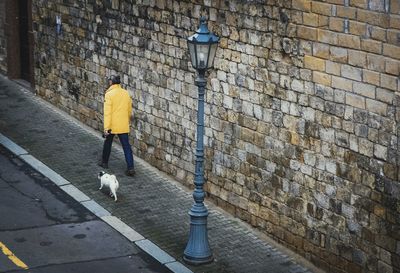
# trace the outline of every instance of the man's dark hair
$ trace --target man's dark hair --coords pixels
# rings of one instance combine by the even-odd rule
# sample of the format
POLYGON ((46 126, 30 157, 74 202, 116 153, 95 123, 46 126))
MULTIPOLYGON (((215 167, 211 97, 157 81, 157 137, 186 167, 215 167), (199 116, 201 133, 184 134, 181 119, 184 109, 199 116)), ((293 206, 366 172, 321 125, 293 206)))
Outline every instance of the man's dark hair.
POLYGON ((120 76, 112 76, 111 75, 110 80, 112 83, 113 84, 120 84, 121 83, 120 78, 120 76))

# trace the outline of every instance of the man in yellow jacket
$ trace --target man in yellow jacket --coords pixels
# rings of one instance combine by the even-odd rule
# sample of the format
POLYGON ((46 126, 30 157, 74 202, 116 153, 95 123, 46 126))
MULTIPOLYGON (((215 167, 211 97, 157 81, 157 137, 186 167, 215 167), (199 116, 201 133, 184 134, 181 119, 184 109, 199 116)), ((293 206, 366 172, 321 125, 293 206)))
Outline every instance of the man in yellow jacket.
POLYGON ((102 159, 99 165, 104 168, 108 168, 108 164, 114 135, 118 136, 123 149, 127 166, 126 175, 131 176, 135 175, 133 156, 131 146, 129 142, 130 120, 132 112, 132 100, 127 90, 123 89, 120 84, 120 76, 112 76, 109 81, 110 86, 105 93, 104 110, 104 135, 105 139, 103 147, 102 159))

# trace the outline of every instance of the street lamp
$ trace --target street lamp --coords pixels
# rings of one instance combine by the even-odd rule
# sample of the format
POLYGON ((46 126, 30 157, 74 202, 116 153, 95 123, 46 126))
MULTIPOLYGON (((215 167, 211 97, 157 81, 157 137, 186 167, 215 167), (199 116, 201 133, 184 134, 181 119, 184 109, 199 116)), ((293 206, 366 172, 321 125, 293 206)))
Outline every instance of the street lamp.
POLYGON ((206 70, 212 67, 218 44, 220 38, 209 32, 205 18, 201 16, 199 29, 195 33, 187 39, 192 65, 198 72, 198 76, 195 81, 196 86, 198 86, 198 101, 197 124, 197 137, 196 150, 195 177, 194 181, 195 187, 193 197, 195 202, 189 212, 190 218, 190 227, 189 240, 185 249, 183 258, 185 262, 196 265, 201 264, 208 263, 213 260, 212 254, 208 243, 207 224, 208 211, 204 204, 204 200, 205 194, 203 189, 204 181, 204 145, 203 141, 204 133, 204 107, 205 87, 207 82, 205 78, 205 74, 206 70))

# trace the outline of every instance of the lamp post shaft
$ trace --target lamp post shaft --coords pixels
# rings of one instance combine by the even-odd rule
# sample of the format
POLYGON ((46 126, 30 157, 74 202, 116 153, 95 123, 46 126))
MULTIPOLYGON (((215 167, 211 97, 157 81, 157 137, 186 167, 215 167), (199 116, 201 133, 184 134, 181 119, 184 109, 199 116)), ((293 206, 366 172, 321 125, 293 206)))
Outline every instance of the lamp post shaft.
POLYGON ((190 218, 190 228, 189 239, 184 254, 184 260, 188 263, 197 265, 211 262, 213 259, 208 241, 207 224, 208 211, 204 204, 205 193, 203 189, 204 181, 204 113, 205 88, 206 84, 205 75, 205 71, 200 70, 195 83, 198 87, 198 101, 197 124, 196 153, 195 176, 194 182, 195 186, 193 197, 195 202, 189 212, 190 218))
POLYGON ((194 200, 198 203, 203 203, 204 199, 204 193, 203 189, 204 179, 204 140, 203 142, 204 136, 204 111, 205 95, 205 91, 206 81, 204 76, 204 72, 202 73, 200 72, 198 77, 195 83, 198 87, 198 104, 197 119, 196 154, 195 175, 195 179, 194 183, 197 190, 201 191, 202 195, 200 199, 200 196, 197 197, 194 193, 194 200))

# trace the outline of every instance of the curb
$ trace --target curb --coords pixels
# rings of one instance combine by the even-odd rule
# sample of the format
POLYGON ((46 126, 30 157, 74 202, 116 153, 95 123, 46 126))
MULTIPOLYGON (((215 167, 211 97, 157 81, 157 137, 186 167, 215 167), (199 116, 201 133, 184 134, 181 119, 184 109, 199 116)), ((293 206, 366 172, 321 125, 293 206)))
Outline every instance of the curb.
POLYGON ((174 273, 194 273, 163 250, 130 227, 101 206, 95 201, 89 197, 57 173, 30 154, 24 149, 2 134, 0 132, 0 144, 2 145, 12 153, 18 157, 54 183, 61 189, 98 217, 103 221, 114 229, 143 251, 151 256, 174 273))

